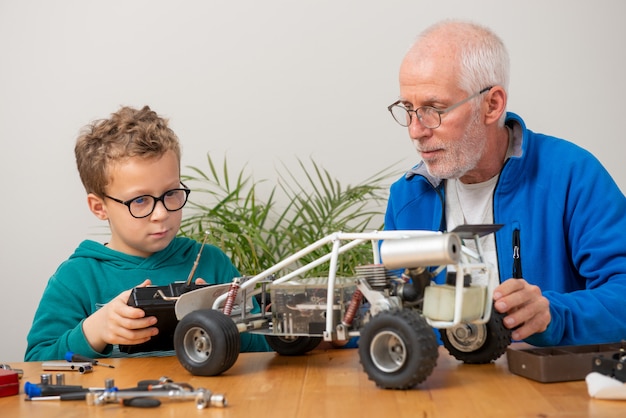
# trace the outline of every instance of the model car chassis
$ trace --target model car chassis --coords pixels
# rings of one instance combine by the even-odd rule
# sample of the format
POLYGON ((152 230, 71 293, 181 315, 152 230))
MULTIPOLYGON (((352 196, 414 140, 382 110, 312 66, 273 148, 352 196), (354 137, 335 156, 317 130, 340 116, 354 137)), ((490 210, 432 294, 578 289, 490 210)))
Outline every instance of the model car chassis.
POLYGON ((480 238, 499 229, 499 225, 467 225, 446 233, 427 231, 379 231, 360 233, 332 233, 255 276, 236 278, 229 284, 206 287, 184 293, 175 298, 175 314, 178 321, 174 334, 174 347, 180 363, 192 374, 213 376, 227 371, 237 360, 240 349, 240 332, 263 334, 272 348, 281 355, 301 355, 315 348, 322 341, 341 343, 358 337, 358 353, 364 371, 379 387, 393 389, 411 388, 423 381, 433 372, 438 356, 437 329, 443 344, 453 356, 466 363, 488 363, 502 356, 510 342, 510 331, 503 326, 501 316, 492 309, 492 292, 499 282, 492 267, 484 260, 480 238), (372 264, 357 267, 356 277, 337 277, 336 272, 340 256, 360 245, 372 245, 372 264), (329 263, 329 277, 307 277, 307 272, 323 263, 329 263), (330 252, 302 266, 302 258, 314 251, 329 247, 330 252), (261 309, 254 309, 253 298, 258 301, 261 309), (473 243, 473 250, 465 242, 473 243))

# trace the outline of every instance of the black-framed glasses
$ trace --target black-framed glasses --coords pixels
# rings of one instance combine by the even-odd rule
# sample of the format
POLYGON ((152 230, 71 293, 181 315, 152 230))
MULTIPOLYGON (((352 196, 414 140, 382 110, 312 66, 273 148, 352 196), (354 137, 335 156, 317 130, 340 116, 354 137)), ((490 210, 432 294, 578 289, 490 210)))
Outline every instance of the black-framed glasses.
POLYGON ((441 115, 449 112, 457 108, 472 99, 492 89, 494 86, 489 86, 470 96, 444 109, 440 109, 430 106, 421 106, 414 110, 408 109, 400 104, 401 100, 395 102, 387 107, 392 116, 397 123, 404 127, 408 127, 412 121, 412 113, 414 113, 419 121, 425 128, 430 129, 438 128, 441 124, 441 115))
POLYGON ((144 218, 152 214, 156 206, 157 202, 161 202, 167 211, 174 212, 183 208, 186 203, 191 190, 188 188, 181 182, 182 188, 171 189, 163 193, 161 196, 157 197, 149 195, 141 195, 125 201, 121 200, 105 194, 105 197, 128 207, 130 214, 135 218, 144 218))

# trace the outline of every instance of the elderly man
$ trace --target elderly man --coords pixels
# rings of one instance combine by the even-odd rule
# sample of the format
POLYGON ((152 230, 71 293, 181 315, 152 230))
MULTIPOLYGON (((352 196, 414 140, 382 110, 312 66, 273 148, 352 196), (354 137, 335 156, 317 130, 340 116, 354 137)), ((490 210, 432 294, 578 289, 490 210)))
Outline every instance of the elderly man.
POLYGON ((502 40, 488 29, 470 22, 444 21, 429 28, 419 36, 402 61, 399 74, 400 99, 388 107, 395 120, 405 127, 422 160, 392 185, 385 220, 385 229, 425 229, 447 231, 461 224, 504 224, 498 232, 483 238, 486 258, 497 268, 501 284, 494 291, 494 310, 503 314, 504 326, 513 330, 512 338, 540 346, 589 344, 619 341, 626 338, 626 199, 605 169, 590 153, 565 140, 532 132, 518 115, 506 111, 509 74, 509 57, 502 40))

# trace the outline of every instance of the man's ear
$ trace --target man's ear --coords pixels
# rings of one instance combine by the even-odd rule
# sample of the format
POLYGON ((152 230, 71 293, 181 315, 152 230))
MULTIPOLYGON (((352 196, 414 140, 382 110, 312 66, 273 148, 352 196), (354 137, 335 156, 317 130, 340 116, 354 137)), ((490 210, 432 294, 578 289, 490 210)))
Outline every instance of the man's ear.
POLYGON ((87 197, 88 206, 91 211, 98 219, 103 220, 108 220, 108 215, 106 210, 106 206, 104 204, 103 199, 92 193, 89 193, 87 197))
POLYGON ((497 123, 500 119, 502 115, 506 110, 507 98, 507 94, 502 86, 496 85, 490 89, 487 93, 486 105, 485 120, 485 124, 489 125, 490 124, 497 123))

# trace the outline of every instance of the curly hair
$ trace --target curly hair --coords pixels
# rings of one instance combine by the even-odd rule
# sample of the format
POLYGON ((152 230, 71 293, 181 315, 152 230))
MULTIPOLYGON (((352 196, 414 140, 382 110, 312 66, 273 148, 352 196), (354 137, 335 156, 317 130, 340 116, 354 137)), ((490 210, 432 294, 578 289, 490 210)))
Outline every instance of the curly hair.
POLYGON ((139 110, 129 107, 122 107, 108 119, 97 120, 83 128, 76 142, 75 149, 75 157, 80 177, 87 193, 93 193, 99 196, 104 196, 106 187, 110 181, 109 170, 112 164, 118 163, 130 157, 157 158, 171 150, 175 153, 179 161, 181 155, 178 137, 168 126, 168 121, 158 115, 147 106, 139 110))

